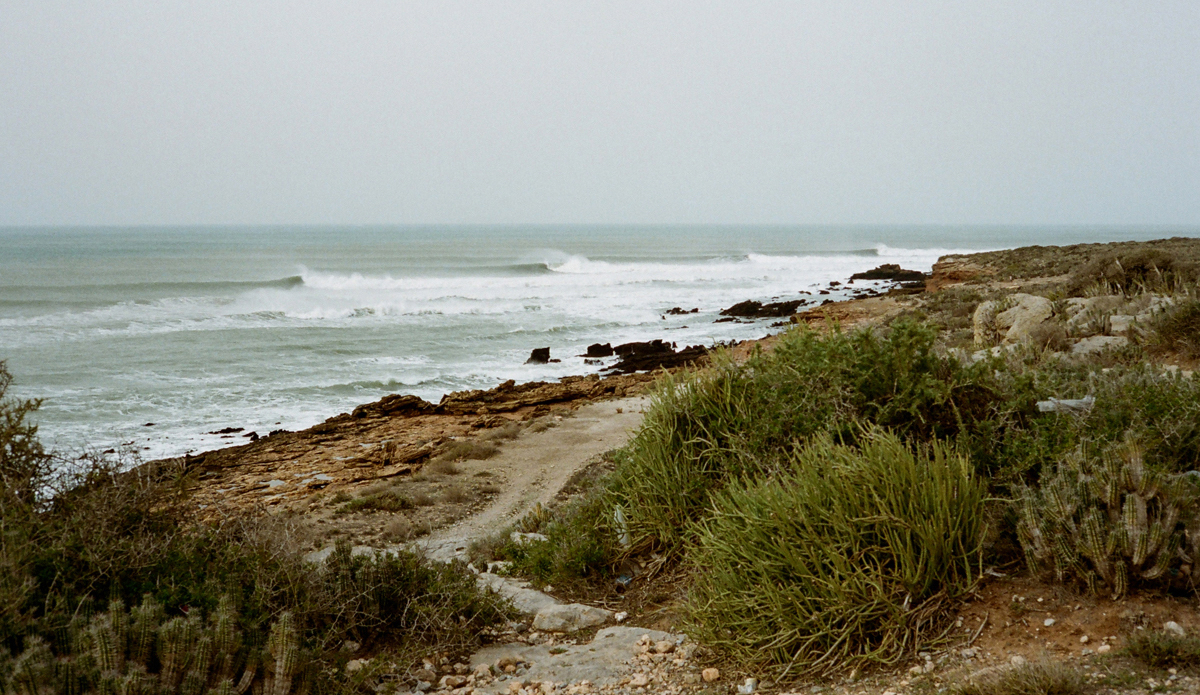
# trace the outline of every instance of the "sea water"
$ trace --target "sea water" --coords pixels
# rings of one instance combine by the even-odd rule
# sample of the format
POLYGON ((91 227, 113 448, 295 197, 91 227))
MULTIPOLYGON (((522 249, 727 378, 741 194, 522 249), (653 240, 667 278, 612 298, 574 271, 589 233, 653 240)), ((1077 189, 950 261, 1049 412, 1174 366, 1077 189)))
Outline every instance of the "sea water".
POLYGON ((377 227, 0 228, 0 356, 16 379, 9 396, 44 399, 36 418, 43 442, 64 453, 125 447, 151 459, 239 443, 245 433, 304 428, 390 393, 410 393, 435 402, 450 391, 597 372, 609 365, 587 364, 581 356, 589 344, 663 339, 681 346, 758 338, 775 331, 767 321, 716 323, 720 310, 744 300, 826 299, 807 295, 885 262, 927 272, 940 255, 1026 245, 1157 238, 1197 231, 1136 228, 821 227, 697 226, 377 227), (532 348, 549 347, 556 364, 525 364, 532 348), (245 429, 232 435, 216 433, 231 426, 245 429), (673 306, 698 313, 668 315, 673 306))

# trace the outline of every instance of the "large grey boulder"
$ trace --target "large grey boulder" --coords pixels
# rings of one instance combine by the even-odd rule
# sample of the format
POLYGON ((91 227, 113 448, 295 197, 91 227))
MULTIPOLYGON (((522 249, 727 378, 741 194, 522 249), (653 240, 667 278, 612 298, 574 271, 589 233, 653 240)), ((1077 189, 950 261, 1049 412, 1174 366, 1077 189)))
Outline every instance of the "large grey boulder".
POLYGON ((1071 355, 1078 357, 1085 357, 1097 354, 1109 349, 1114 349, 1127 346, 1129 342, 1128 338, 1121 336, 1093 336, 1082 339, 1071 347, 1071 355))
POLYGON ((1053 304, 1044 297, 1022 293, 1015 293, 1002 300, 987 301, 980 304, 973 316, 975 343, 986 344, 996 339, 1006 343, 1015 343, 1027 340, 1033 330, 1053 315, 1053 304))
POLYGON ((581 604, 557 604, 544 607, 535 614, 532 625, 534 629, 551 632, 572 632, 589 627, 602 624, 610 619, 613 614, 606 610, 581 604))

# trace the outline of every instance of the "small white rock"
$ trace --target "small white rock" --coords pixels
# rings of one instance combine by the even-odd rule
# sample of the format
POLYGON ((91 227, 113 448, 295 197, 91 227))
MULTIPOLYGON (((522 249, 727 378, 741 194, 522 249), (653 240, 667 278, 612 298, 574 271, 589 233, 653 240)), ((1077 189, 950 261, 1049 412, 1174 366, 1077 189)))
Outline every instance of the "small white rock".
POLYGON ((1013 655, 1010 660, 1010 665, 1018 667, 1025 665, 1026 661, 1025 657, 1018 655, 1013 655))
POLYGON ((619 623, 625 621, 628 617, 628 613, 623 611, 616 613, 614 617, 615 621, 619 623))
POLYGON ((1107 644, 1103 644, 1096 648, 1096 653, 1103 654, 1109 652, 1111 649, 1111 645, 1107 644))
POLYGON ((1163 626, 1164 631, 1173 635, 1180 637, 1184 637, 1186 633, 1183 627, 1175 621, 1167 621, 1163 626))
POLYGON ((1056 622, 1057 621, 1053 618, 1046 618, 1043 623, 1044 627, 1049 627, 1053 626, 1056 622))
POLYGON ((756 678, 747 678, 743 685, 738 686, 737 690, 740 695, 752 695, 757 690, 758 682, 756 678))
POLYGON ((1090 640, 1090 639, 1088 635, 1084 635, 1080 637, 1079 642, 1082 644, 1087 644, 1090 640))

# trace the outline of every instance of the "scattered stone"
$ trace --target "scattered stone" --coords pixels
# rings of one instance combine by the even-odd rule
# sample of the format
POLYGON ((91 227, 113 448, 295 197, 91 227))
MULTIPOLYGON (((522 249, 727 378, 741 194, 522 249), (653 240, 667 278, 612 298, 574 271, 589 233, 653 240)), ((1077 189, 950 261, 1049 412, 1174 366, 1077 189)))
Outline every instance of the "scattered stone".
POLYGON ((1174 621, 1167 621, 1163 626, 1164 631, 1178 637, 1186 637, 1186 631, 1181 625, 1174 621))
POLYGON ((587 357, 598 358, 609 357, 614 354, 614 350, 610 343, 601 344, 597 343, 588 346, 585 356, 587 357))
POLYGON ((1096 653, 1101 654, 1108 653, 1111 649, 1111 645, 1107 644, 1102 644, 1096 649, 1096 653))
POLYGON ((355 653, 361 648, 361 644, 356 641, 347 640, 343 642, 342 649, 343 652, 351 653, 355 653))
POLYGON ((644 687, 648 685, 650 681, 649 677, 643 673, 637 673, 632 676, 629 683, 633 687, 644 687))
POLYGON ((1102 336, 1098 335, 1084 338, 1071 347, 1071 354, 1075 356, 1088 356, 1100 353, 1106 350, 1119 348, 1127 346, 1129 342, 1128 338, 1123 336, 1102 336))
POLYGON ((962 650, 961 654, 964 658, 968 659, 972 659, 976 657, 978 653, 976 649, 972 648, 967 648, 962 650))
MULTIPOLYGON (((797 308, 805 304, 805 300, 796 300, 764 304, 758 301, 748 300, 734 305, 720 312, 720 316, 748 318, 780 318, 790 316, 796 312, 797 308)), ((829 293, 821 291, 824 295, 829 293)))
POLYGON ((1013 655, 1010 660, 1010 664, 1015 667, 1019 667, 1025 665, 1027 661, 1024 656, 1018 655, 1013 655))
POLYGON ((1082 644, 1087 644, 1090 640, 1090 639, 1088 635, 1084 635, 1080 637, 1079 642, 1082 644))
POLYGON ((416 670, 412 675, 419 681, 434 682, 437 678, 436 674, 429 666, 421 669, 416 670))
POLYGON ((490 678, 492 674, 492 667, 488 664, 478 664, 471 673, 478 679, 490 678))
POLYGON ((615 614, 614 620, 619 623, 624 622, 628 617, 628 612, 622 611, 615 614))
POLYGON ((545 535, 538 533, 525 533, 514 531, 510 534, 510 539, 516 546, 525 546, 535 542, 544 542, 548 540, 545 535))
POLYGON ((705 669, 701 672, 701 676, 704 681, 709 683, 717 681, 720 677, 719 669, 711 667, 705 669))
POLYGON ((346 663, 345 669, 347 673, 355 673, 363 669, 368 661, 360 659, 353 659, 346 663))
POLYGON ((655 643, 654 648, 655 652, 659 654, 667 654, 673 652, 675 649, 675 643, 665 640, 655 643))
POLYGON ((1044 627, 1052 627, 1057 621, 1053 618, 1046 618, 1043 622, 1044 627))
POLYGON ((758 680, 754 678, 747 678, 744 683, 737 688, 739 695, 751 695, 756 692, 758 685, 758 680))
POLYGON ((467 679, 465 677, 458 675, 447 675, 442 677, 439 683, 439 689, 452 689, 461 687, 467 683, 467 679))

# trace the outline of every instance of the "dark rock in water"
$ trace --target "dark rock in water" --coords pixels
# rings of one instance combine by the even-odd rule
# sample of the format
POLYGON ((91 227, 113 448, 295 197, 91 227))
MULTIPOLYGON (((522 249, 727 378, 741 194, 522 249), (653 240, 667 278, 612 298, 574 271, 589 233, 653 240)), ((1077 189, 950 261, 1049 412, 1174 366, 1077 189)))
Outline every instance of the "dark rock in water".
POLYGON ((608 357, 614 355, 614 350, 610 343, 601 344, 597 343, 588 346, 585 357, 597 358, 600 357, 608 357))
POLYGON ((748 300, 734 305, 720 312, 721 316, 732 317, 761 318, 777 318, 789 316, 795 313, 798 307, 804 304, 804 300, 794 300, 764 304, 758 301, 748 300))
POLYGON ((837 287, 841 285, 842 284, 838 281, 833 281, 829 283, 830 288, 831 287, 837 287))
POLYGON ((898 264, 883 264, 874 269, 852 275, 850 279, 877 280, 908 281, 908 282, 919 281, 923 282, 925 278, 925 274, 919 271, 902 269, 898 264))
POLYGON ((285 429, 278 429, 270 431, 268 437, 273 437, 277 435, 286 434, 290 433, 290 431, 285 429))
POLYGON ((663 368, 672 368, 695 364, 707 359, 708 349, 702 346, 690 346, 678 351, 673 350, 670 345, 659 339, 648 343, 635 343, 619 346, 614 349, 622 356, 622 360, 608 370, 607 374, 628 374, 639 371, 645 371, 663 368), (629 350, 622 354, 621 349, 629 346, 638 346, 638 350, 629 350))
POLYGON ((155 426, 155 423, 151 422, 148 422, 142 426, 149 427, 155 426))
POLYGON ((540 348, 532 350, 530 357, 525 364, 546 364, 550 362, 550 347, 540 348))
POLYGON ((218 435, 231 434, 243 431, 245 429, 241 427, 227 427, 222 429, 213 431, 207 433, 213 435, 218 435))
POLYGON ((253 431, 242 436, 246 438, 249 438, 251 442, 258 441, 259 437, 258 433, 253 431))
POLYGON ((661 340, 655 340, 647 342, 633 342, 619 345, 613 348, 614 353, 623 358, 660 354, 672 353, 673 349, 670 345, 661 340))
POLYGON ((689 311, 681 308, 682 307, 674 307, 664 312, 668 315, 685 315, 691 313, 698 313, 698 308, 694 308, 689 311))
POLYGON ((830 293, 829 291, 825 290, 821 290, 817 293, 820 295, 829 295, 830 293))
POLYGON ((821 306, 823 306, 834 303, 834 300, 831 299, 827 299, 821 302, 821 306))

